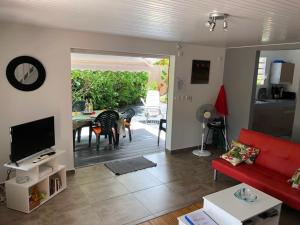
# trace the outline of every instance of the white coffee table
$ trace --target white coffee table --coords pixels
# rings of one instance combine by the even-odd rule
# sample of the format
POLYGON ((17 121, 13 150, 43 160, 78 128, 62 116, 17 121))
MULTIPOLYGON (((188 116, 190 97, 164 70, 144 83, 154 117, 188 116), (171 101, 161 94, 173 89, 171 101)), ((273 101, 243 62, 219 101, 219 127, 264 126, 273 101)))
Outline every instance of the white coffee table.
MULTIPOLYGON (((203 209, 218 225, 240 225, 244 224, 267 225, 278 225, 280 216, 282 202, 279 200, 252 187, 248 185, 243 183, 203 197, 204 203, 203 209), (242 200, 237 199, 234 195, 235 192, 242 187, 248 188, 252 191, 257 195, 257 200, 253 202, 249 203, 242 200), (275 209, 279 212, 277 216, 270 217, 263 219, 257 216, 271 209, 275 209), (251 219, 254 223, 249 223, 251 219)), ((190 224, 185 220, 184 216, 178 218, 180 224, 190 224)))

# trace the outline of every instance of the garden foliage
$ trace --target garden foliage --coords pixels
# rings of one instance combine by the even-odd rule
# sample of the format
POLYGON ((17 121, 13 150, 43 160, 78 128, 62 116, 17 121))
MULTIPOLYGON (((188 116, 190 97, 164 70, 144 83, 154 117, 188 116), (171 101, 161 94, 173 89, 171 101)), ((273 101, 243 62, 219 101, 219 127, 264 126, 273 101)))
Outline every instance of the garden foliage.
POLYGON ((80 70, 72 70, 71 74, 72 84, 72 98, 73 102, 81 100, 85 100, 86 97, 91 99, 95 109, 106 109, 110 108, 115 109, 126 105, 130 105, 135 104, 139 102, 141 97, 145 97, 147 89, 148 77, 148 73, 146 72, 113 71, 102 71, 80 70))

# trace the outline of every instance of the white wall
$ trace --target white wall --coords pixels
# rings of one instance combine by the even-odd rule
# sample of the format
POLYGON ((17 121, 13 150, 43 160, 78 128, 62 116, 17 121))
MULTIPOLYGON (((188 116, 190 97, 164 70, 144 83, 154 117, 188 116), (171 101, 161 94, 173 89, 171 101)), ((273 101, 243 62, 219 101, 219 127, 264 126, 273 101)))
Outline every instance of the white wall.
POLYGON ((184 82, 184 86, 180 91, 176 87, 175 98, 176 98, 174 106, 173 125, 173 134, 172 138, 174 141, 172 145, 172 149, 178 149, 200 145, 201 138, 200 136, 201 132, 201 127, 200 122, 196 120, 196 111, 200 105, 209 103, 214 104, 218 94, 221 85, 223 81, 224 60, 225 54, 224 50, 210 47, 198 47, 190 45, 184 48, 184 57, 180 57, 180 60, 176 59, 176 78, 182 79, 184 82), (211 61, 209 84, 190 84, 192 65, 192 59, 212 60, 211 61), (192 102, 182 100, 183 96, 192 96, 192 102))
MULTIPOLYGON (((0 27, 1 32, 0 39, 0 98, 1 112, 0 125, 1 129, 0 138, 0 165, 8 161, 10 152, 9 133, 10 126, 54 115, 56 120, 56 147, 67 151, 63 159, 69 170, 73 168, 72 133, 71 110, 71 91, 70 70, 71 66, 70 55, 71 48, 130 53, 161 55, 177 55, 176 43, 134 38, 129 37, 54 29, 3 23, 0 27), (46 68, 47 76, 44 85, 38 90, 31 92, 24 92, 14 89, 8 82, 5 75, 6 67, 10 60, 21 55, 27 55, 35 57, 41 61, 46 68)), ((170 89, 168 120, 168 131, 172 130, 172 135, 167 138, 167 149, 172 150, 198 145, 200 141, 200 125, 195 118, 195 113, 198 106, 205 103, 214 103, 219 87, 222 82, 225 49, 221 48, 204 47, 192 45, 183 45, 184 56, 178 57, 171 57, 171 65, 175 65, 175 77, 179 77, 185 81, 185 90, 170 89), (190 85, 192 59, 211 59, 210 85, 190 85), (192 96, 193 102, 173 100, 173 96, 192 96)), ((0 181, 4 179, 5 170, 1 165, 0 170, 0 181)), ((170 78, 170 87, 176 85, 174 76, 170 78)), ((174 73, 174 68, 171 68, 170 74, 174 73)))

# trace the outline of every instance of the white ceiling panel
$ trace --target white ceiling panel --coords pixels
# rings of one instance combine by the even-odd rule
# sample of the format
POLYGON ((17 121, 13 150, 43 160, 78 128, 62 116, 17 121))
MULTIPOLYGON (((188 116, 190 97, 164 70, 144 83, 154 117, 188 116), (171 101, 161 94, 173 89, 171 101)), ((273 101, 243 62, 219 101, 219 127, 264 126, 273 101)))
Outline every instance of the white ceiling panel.
POLYGON ((44 26, 96 32, 116 34, 130 36, 172 41, 177 41, 217 46, 237 46, 278 43, 295 42, 300 41, 300 0, 294 0, 179 0, 0 0, 0 21, 23 23, 44 26), (215 10, 230 14, 229 23, 229 31, 223 31, 221 21, 218 23, 214 32, 209 32, 204 25, 208 18, 208 13, 215 10))

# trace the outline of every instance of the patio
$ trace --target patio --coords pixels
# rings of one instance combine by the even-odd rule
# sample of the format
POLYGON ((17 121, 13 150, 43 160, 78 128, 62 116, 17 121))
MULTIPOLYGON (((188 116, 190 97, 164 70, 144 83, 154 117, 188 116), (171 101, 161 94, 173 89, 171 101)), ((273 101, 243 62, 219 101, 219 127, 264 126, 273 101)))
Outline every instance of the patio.
POLYGON ((160 146, 157 145, 159 125, 160 118, 166 118, 167 104, 162 102, 167 102, 169 58, 151 58, 140 56, 124 56, 89 53, 76 53, 71 53, 71 70, 73 113, 73 132, 74 154, 75 167, 80 167, 113 160, 140 156, 145 154, 159 152, 165 150, 165 132, 161 132, 160 141, 160 146), (124 125, 122 119, 116 123, 120 134, 118 147, 114 148, 104 136, 100 136, 100 140, 99 149, 97 150, 96 134, 92 133, 91 147, 89 147, 89 127, 100 113, 104 109, 116 109, 125 106, 117 111, 122 113, 128 108, 134 109, 136 115, 132 118, 130 127, 132 135, 132 142, 129 141, 128 129, 126 129, 126 137, 123 137, 123 130, 119 128, 124 125), (74 134, 81 128, 81 139, 78 143, 74 134), (85 101, 78 109, 74 107, 75 103, 85 101), (82 111, 94 111, 93 115, 88 115, 82 111), (92 110, 88 109, 90 106, 88 102, 92 103, 92 110))
MULTIPOLYGON (((101 136, 100 141, 100 147, 98 152, 96 149, 96 139, 94 134, 92 137, 92 145, 89 149, 88 145, 88 141, 89 127, 82 128, 81 139, 81 143, 76 142, 74 156, 75 167, 81 167, 108 161, 139 156, 151 153, 160 152, 165 150, 165 133, 161 132, 160 140, 160 144, 158 147, 157 142, 160 116, 152 117, 146 125, 146 118, 144 114, 144 107, 141 105, 136 105, 131 107, 135 110, 136 114, 132 119, 131 125, 132 137, 132 142, 129 141, 127 130, 126 131, 126 137, 120 136, 119 145, 117 148, 113 148, 113 146, 108 144, 108 140, 101 136)), ((167 105, 161 102, 162 117, 166 118, 167 105)))

